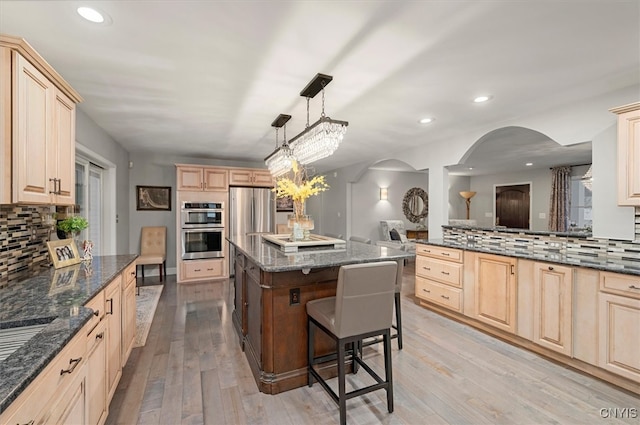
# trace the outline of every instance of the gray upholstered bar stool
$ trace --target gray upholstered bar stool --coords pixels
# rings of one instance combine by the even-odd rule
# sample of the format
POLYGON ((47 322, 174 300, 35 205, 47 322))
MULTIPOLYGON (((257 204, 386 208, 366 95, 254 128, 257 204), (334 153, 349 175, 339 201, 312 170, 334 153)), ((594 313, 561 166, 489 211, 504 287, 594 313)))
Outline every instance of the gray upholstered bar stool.
MULTIPOLYGON (((400 260, 397 263, 397 272, 394 290, 395 320, 396 318, 395 324, 392 324, 392 328, 397 332, 391 335, 391 339, 397 339, 398 345, 398 349, 402 350, 403 346, 402 329, 401 299, 401 292, 403 275, 404 261, 400 260)), ((369 346, 383 341, 378 337, 377 337, 366 340, 359 344, 360 348, 363 346, 369 346)))
POLYGON ((339 406, 341 424, 346 424, 346 400, 358 396, 380 389, 386 389, 389 414, 393 412, 393 394, 390 331, 393 319, 393 310, 397 265, 395 261, 380 262, 342 266, 339 271, 335 297, 329 297, 311 301, 306 304, 308 323, 308 383, 310 387, 316 379, 339 406), (380 378, 361 358, 358 350, 353 348, 363 339, 382 335, 384 350, 385 379, 380 378), (347 347, 349 347, 354 370, 361 365, 377 383, 346 393, 345 375, 347 347), (334 340, 337 346, 337 353, 316 358, 314 344, 316 327, 320 329, 334 340), (336 359, 338 371, 338 395, 320 375, 314 365, 336 359))

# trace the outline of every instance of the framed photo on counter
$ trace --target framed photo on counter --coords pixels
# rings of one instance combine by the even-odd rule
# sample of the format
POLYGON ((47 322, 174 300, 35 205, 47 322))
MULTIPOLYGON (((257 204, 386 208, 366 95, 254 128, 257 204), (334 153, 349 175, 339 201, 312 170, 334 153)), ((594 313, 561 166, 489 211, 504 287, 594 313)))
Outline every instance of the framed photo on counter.
POLYGON ((51 241, 47 242, 48 250, 55 269, 77 264, 81 261, 74 239, 63 239, 61 240, 51 241))

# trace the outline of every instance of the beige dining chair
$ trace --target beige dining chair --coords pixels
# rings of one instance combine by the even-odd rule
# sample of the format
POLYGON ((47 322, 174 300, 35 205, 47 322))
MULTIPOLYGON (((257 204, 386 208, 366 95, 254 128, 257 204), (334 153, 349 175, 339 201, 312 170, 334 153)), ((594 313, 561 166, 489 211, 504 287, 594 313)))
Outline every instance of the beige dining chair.
POLYGON ((166 238, 167 230, 166 226, 148 226, 141 229, 140 254, 136 259, 136 267, 141 266, 142 277, 144 278, 144 265, 158 265, 159 269, 160 281, 163 281, 163 271, 166 278, 166 238))

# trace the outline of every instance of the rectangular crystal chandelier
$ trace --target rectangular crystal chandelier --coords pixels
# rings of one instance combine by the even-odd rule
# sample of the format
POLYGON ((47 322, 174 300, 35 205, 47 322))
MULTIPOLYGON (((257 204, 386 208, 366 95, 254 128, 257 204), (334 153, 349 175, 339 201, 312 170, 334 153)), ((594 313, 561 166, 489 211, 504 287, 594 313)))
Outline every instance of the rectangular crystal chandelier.
POLYGON ((265 162, 269 170, 273 177, 278 177, 288 172, 292 166, 293 154, 286 139, 286 123, 291 119, 291 115, 280 114, 273 122, 271 125, 276 128, 276 148, 269 156, 265 158, 265 162), (278 129, 283 127, 284 139, 282 145, 278 147, 278 129))
POLYGON ((332 81, 332 76, 318 73, 299 94, 307 99, 307 120, 305 129, 291 140, 290 145, 293 155, 298 162, 305 165, 329 156, 333 154, 339 146, 343 139, 347 129, 348 122, 344 121, 334 120, 325 116, 324 107, 324 89, 328 83, 332 81), (309 103, 310 99, 316 96, 322 90, 322 111, 320 119, 310 126, 309 123, 309 103))

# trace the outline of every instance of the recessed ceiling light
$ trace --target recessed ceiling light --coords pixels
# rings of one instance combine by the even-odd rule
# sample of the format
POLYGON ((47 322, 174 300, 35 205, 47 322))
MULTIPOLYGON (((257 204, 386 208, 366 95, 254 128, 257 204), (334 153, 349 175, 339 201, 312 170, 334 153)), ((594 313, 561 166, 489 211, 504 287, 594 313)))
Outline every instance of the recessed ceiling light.
POLYGON ((424 124, 428 124, 433 122, 435 120, 432 118, 426 117, 419 120, 419 123, 424 124))
POLYGON ((101 23, 105 22, 105 18, 102 13, 94 9, 89 7, 84 6, 77 8, 78 14, 88 21, 96 23, 101 23))
POLYGON ((468 167, 468 170, 473 170, 473 167, 468 167))
POLYGON ((524 165, 528 166, 532 166, 534 164, 530 162, 529 162, 524 165))
POLYGON ((487 95, 482 95, 482 96, 475 97, 473 101, 476 103, 482 103, 487 101, 491 99, 491 96, 487 95))

